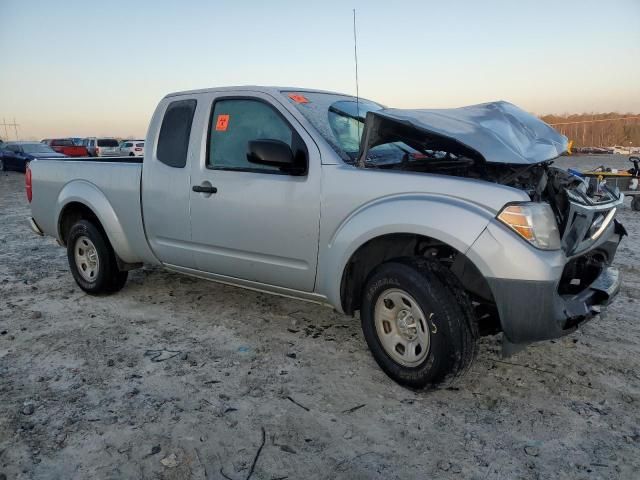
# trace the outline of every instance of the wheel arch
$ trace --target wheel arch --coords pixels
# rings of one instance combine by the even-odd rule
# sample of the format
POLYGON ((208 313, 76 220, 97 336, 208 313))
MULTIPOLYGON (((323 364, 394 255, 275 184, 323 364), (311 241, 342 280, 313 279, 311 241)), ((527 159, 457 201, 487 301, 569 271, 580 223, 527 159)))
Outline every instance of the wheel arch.
POLYGON ((88 220, 104 233, 106 234, 100 221, 94 211, 83 203, 77 201, 73 201, 66 204, 61 211, 58 218, 58 237, 61 243, 66 247, 69 232, 72 226, 78 221, 83 219, 88 220))
POLYGON ((117 214, 104 194, 94 185, 84 180, 68 183, 60 192, 57 203, 58 207, 56 217, 57 233, 60 243, 65 245, 69 229, 74 221, 84 218, 93 222, 105 235, 119 258, 126 262, 133 262, 138 261, 124 232, 117 214))
POLYGON ((425 257, 437 260, 451 270, 465 290, 474 298, 492 304, 494 300, 489 284, 478 268, 465 254, 455 247, 439 239, 425 235, 407 232, 389 234, 373 237, 358 247, 351 255, 343 268, 340 283, 340 300, 342 309, 346 314, 353 315, 360 307, 361 293, 367 280, 376 267, 391 260, 406 257, 425 257))
POLYGON ((355 307, 344 301, 344 293, 349 291, 344 282, 355 259, 367 258, 372 264, 371 269, 381 262, 396 257, 414 253, 416 243, 434 242, 456 253, 461 264, 465 254, 495 216, 495 212, 486 207, 462 198, 437 194, 412 193, 379 198, 357 209, 341 222, 326 241, 327 246, 320 251, 316 291, 325 295, 331 304, 340 311, 353 314, 355 307))

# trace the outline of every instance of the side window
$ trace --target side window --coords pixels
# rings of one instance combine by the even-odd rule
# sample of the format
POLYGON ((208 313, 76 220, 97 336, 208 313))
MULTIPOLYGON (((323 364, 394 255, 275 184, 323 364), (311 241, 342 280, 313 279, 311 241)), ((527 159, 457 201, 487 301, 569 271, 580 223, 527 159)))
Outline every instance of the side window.
POLYGON ((248 99, 230 99, 215 101, 210 124, 210 136, 207 163, 208 168, 257 171, 279 171, 278 167, 250 163, 247 159, 248 147, 248 142, 252 140, 264 139, 279 140, 289 145, 295 153, 298 146, 297 136, 288 124, 273 107, 261 101, 248 99))
POLYGON ((197 102, 193 99, 176 101, 170 103, 165 113, 159 134, 157 150, 157 157, 162 163, 175 168, 181 168, 185 167, 192 123, 197 102))

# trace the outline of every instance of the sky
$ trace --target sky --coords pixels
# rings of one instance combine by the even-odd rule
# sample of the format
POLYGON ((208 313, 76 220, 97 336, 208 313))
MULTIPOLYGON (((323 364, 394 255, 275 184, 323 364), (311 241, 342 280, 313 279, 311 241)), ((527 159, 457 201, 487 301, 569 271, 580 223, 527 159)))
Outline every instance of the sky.
MULTIPOLYGON (((452 107, 504 99, 536 114, 576 112, 640 112, 640 0, 449 0, 363 1, 325 0, 319 2, 226 0, 190 1, 0 0, 0 120, 17 121, 21 139, 69 136, 93 136, 144 137, 149 120, 158 101, 169 92, 227 85, 275 85, 317 88, 355 94, 355 81, 352 8, 357 9, 359 96, 397 108, 437 108, 452 107)), ((0 138, 5 136, 4 127, 0 126, 0 138)))

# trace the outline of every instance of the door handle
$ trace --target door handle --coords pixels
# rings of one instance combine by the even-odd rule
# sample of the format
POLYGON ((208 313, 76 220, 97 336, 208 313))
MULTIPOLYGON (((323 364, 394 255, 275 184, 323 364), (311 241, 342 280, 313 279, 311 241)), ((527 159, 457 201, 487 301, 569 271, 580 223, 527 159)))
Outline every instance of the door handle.
POLYGON ((205 182, 201 185, 194 185, 192 188, 193 191, 199 193, 212 194, 217 193, 217 188, 205 182))

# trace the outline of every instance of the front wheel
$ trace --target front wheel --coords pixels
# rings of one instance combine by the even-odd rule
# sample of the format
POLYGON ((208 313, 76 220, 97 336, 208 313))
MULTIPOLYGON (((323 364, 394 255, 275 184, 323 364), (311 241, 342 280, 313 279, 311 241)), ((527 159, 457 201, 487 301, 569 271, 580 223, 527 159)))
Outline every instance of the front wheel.
POLYGON ((77 284, 85 291, 90 294, 111 293, 118 291, 124 286, 128 276, 128 271, 119 271, 115 254, 104 233, 89 221, 81 220, 72 226, 67 237, 67 252, 68 260, 72 274, 77 284))
POLYGON ((415 389, 432 388, 465 372, 472 363, 476 350, 477 327, 470 301, 453 274, 439 263, 422 258, 405 258, 382 264, 371 274, 365 286, 361 310, 361 319, 364 336, 375 360, 385 373, 398 383, 415 389))

